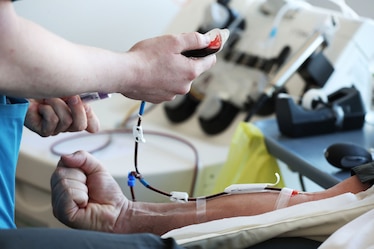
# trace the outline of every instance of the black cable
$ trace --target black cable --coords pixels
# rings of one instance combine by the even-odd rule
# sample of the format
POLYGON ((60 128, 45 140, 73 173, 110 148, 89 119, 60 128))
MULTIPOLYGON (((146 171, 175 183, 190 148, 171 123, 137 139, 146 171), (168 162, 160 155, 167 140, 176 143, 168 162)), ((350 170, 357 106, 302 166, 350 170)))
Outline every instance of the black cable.
POLYGON ((254 115, 262 108, 269 99, 269 96, 267 94, 263 93, 255 103, 253 107, 251 107, 247 114, 247 115, 244 120, 245 122, 249 122, 254 115))
POLYGON ((302 191, 306 192, 305 181, 304 183, 303 175, 299 173, 299 179, 302 191))

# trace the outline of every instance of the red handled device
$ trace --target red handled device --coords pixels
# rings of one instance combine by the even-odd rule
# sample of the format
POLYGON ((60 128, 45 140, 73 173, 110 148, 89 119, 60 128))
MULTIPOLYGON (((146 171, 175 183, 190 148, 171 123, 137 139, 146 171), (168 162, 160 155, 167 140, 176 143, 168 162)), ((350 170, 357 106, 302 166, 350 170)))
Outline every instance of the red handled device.
POLYGON ((222 29, 214 29, 208 32, 208 33, 212 38, 210 44, 206 48, 194 50, 190 50, 188 51, 182 52, 183 55, 187 57, 192 57, 197 58, 202 57, 219 52, 222 48, 224 44, 227 40, 229 35, 229 31, 226 29, 220 30, 222 29))

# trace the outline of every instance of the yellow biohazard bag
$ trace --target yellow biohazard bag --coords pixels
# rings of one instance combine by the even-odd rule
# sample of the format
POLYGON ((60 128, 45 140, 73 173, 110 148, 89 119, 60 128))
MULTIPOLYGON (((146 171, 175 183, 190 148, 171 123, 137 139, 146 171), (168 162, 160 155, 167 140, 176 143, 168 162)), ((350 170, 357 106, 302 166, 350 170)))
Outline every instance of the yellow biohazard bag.
MULTIPOLYGON (((259 128, 252 124, 247 122, 241 122, 238 126, 233 136, 230 146, 227 160, 222 167, 220 173, 218 174, 217 181, 213 190, 214 193, 223 191, 227 187, 232 184, 255 183, 275 183, 277 179, 276 178, 275 173, 281 174, 277 160, 271 155, 268 152, 265 144, 263 135, 259 128)), ((277 187, 284 187, 284 182, 281 177, 281 181, 277 185, 277 187)))

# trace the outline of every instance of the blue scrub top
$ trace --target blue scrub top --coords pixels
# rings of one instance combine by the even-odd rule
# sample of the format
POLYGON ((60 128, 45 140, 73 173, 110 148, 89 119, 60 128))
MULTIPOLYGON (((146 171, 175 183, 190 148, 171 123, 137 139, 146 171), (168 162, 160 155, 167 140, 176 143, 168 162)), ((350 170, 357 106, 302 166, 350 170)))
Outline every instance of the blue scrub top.
POLYGON ((0 95, 0 229, 11 228, 15 228, 14 216, 15 204, 15 187, 16 167, 18 159, 19 150, 25 116, 28 108, 28 101, 24 99, 8 98, 6 96, 0 95))
POLYGON ((25 116, 28 108, 28 101, 24 99, 8 98, 4 96, 0 95, 0 139, 1 137, 0 146, 0 229, 11 228, 15 228, 14 216, 15 204, 15 189, 16 167, 17 163, 25 116))

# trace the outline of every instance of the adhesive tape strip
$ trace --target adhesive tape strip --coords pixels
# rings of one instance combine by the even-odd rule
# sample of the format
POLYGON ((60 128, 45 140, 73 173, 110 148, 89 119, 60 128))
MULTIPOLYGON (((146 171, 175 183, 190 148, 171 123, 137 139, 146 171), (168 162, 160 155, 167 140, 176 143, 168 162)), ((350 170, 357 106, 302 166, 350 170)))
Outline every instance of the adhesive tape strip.
POLYGON ((275 210, 283 208, 287 206, 292 195, 294 190, 289 188, 282 188, 282 189, 279 194, 278 198, 275 204, 275 210))

